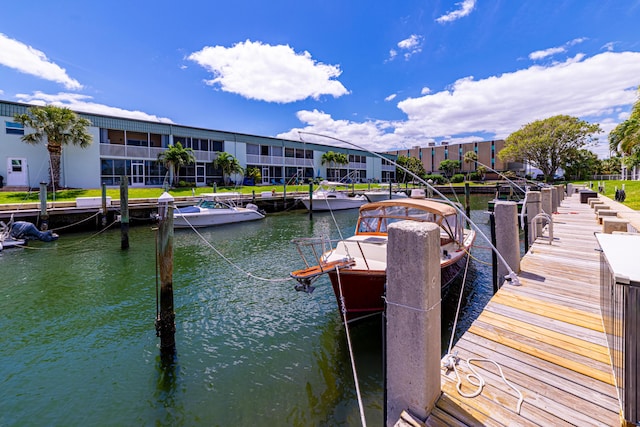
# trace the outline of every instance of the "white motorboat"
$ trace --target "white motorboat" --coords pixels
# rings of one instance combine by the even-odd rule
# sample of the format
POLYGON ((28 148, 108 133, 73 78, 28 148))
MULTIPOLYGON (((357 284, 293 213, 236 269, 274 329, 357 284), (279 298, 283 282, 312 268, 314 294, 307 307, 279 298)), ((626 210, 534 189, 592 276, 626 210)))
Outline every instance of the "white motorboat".
POLYGON ((392 190, 390 194, 389 189, 380 188, 376 190, 365 191, 364 194, 370 202, 377 202, 385 200, 406 198, 408 197, 405 192, 392 190))
POLYGON ((313 211, 331 211, 358 208, 369 201, 366 196, 362 195, 349 196, 346 192, 338 191, 337 186, 346 186, 346 184, 337 182, 325 181, 320 182, 319 188, 312 193, 311 198, 307 196, 299 198, 306 208, 313 211))
POLYGON ((250 203, 243 207, 237 205, 236 200, 240 195, 237 193, 206 193, 201 195, 200 199, 196 205, 176 209, 174 212, 174 228, 191 228, 206 227, 232 223, 257 220, 265 218, 264 213, 260 211, 256 205, 250 203))

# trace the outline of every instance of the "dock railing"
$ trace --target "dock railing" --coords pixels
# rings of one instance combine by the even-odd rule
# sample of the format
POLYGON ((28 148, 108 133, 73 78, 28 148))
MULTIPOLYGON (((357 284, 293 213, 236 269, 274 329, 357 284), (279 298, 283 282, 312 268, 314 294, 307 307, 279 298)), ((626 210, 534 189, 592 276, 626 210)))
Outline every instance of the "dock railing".
POLYGON ((601 249, 600 261, 601 311, 612 363, 621 410, 621 415, 626 423, 640 424, 640 370, 638 366, 640 358, 640 276, 633 264, 635 262, 629 254, 634 254, 633 248, 637 248, 640 243, 640 234, 633 235, 623 234, 595 234, 601 249))

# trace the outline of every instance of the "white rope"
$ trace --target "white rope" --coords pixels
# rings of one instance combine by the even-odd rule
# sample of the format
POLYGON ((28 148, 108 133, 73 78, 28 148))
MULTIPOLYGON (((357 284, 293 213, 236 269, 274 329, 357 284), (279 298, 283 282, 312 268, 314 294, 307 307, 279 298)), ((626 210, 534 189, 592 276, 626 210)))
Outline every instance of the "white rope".
POLYGON ((462 380, 457 369, 457 364, 459 360, 457 353, 453 354, 451 352, 460 311, 461 303, 468 270, 470 256, 468 255, 463 280, 458 303, 447 354, 443 359, 443 367, 454 371, 457 379, 456 389, 461 396, 467 398, 474 398, 481 394, 485 384, 484 378, 473 368, 472 361, 493 363, 497 367, 503 381, 518 394, 519 398, 516 409, 517 413, 520 414, 521 408, 524 398, 521 392, 507 380, 499 364, 491 359, 483 358, 470 358, 466 359, 466 363, 469 369, 472 373, 466 375, 467 381, 477 388, 473 393, 464 393, 462 390, 462 380))
POLYGON ((415 307, 399 303, 392 302, 387 299, 386 296, 383 296, 383 299, 387 305, 391 305, 408 309, 420 312, 425 313, 429 312, 436 308, 440 305, 442 301, 441 299, 435 303, 435 304, 430 307, 426 309, 420 308, 415 307))
POLYGON ((100 214, 102 212, 98 211, 97 213, 79 221, 75 223, 53 229, 50 230, 53 231, 57 231, 72 227, 87 221, 94 218, 100 214))
POLYGON ((248 277, 258 280, 268 282, 281 282, 290 281, 292 278, 285 278, 275 279, 265 278, 257 276, 250 272, 243 269, 239 266, 233 262, 223 254, 202 236, 193 225, 189 222, 187 218, 183 217, 184 220, 202 241, 219 256, 230 265, 248 277))
POLYGON ((354 379, 362 426, 367 427, 362 400, 354 357, 352 345, 346 316, 347 312, 344 299, 340 277, 340 269, 336 267, 336 273, 338 282, 339 296, 341 308, 340 308, 345 328, 348 347, 350 360, 354 379))

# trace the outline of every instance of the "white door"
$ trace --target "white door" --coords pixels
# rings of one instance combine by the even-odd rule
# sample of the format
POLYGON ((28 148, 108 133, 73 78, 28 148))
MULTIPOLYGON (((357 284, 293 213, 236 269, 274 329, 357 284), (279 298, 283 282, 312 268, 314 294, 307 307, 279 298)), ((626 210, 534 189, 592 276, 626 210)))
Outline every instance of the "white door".
POLYGON ((196 164, 196 186, 204 186, 205 184, 205 173, 206 169, 204 164, 196 164))
POLYGON ((264 184, 269 184, 270 180, 269 173, 269 167, 262 167, 262 171, 261 176, 263 185, 264 184))
POLYGON ((28 186, 28 181, 27 158, 7 158, 7 177, 6 186, 28 186))
POLYGON ((144 161, 131 161, 131 186, 140 186, 144 185, 144 161))

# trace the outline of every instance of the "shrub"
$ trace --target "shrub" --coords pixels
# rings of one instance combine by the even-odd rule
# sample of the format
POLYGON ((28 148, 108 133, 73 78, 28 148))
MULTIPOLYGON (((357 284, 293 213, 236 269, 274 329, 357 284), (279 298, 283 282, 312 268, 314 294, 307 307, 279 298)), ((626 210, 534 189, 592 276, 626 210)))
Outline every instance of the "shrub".
POLYGON ((451 182, 454 183, 458 183, 463 182, 465 178, 464 174, 456 174, 451 178, 451 182))

